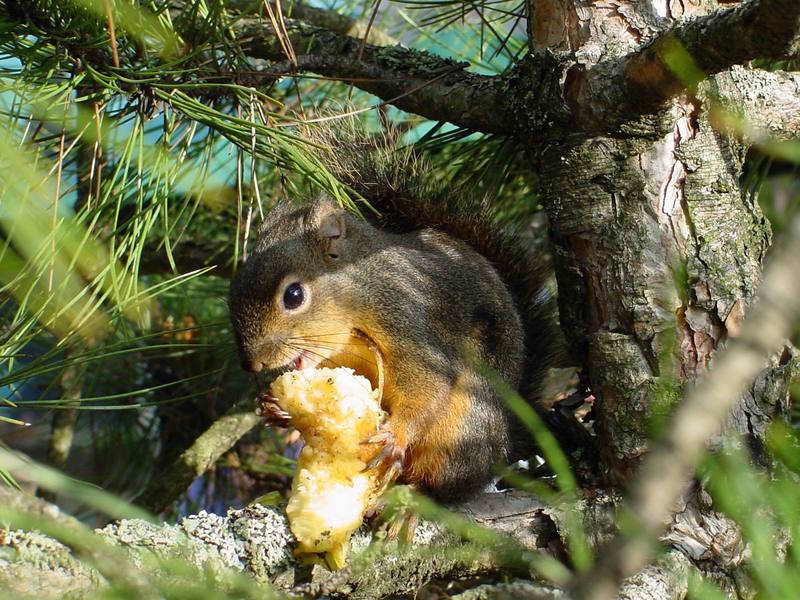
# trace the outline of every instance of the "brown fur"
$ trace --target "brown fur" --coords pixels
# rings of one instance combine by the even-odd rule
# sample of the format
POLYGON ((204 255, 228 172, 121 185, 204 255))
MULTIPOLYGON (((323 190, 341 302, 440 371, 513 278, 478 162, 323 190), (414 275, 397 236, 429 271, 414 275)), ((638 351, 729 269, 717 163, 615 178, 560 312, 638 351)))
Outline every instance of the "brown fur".
MULTIPOLYGON (((419 161, 408 153, 382 167, 368 162, 369 151, 378 155, 371 160, 388 161, 393 151, 371 140, 356 138, 340 142, 334 173, 365 196, 382 215, 365 221, 343 210, 324 197, 297 207, 287 203, 268 215, 254 250, 231 284, 230 309, 243 364, 247 369, 280 368, 300 349, 309 348, 327 360, 347 362, 349 331, 355 328, 365 333, 381 351, 385 365, 384 406, 397 447, 407 452, 402 477, 442 500, 460 499, 476 491, 490 479, 495 466, 515 453, 511 438, 513 423, 502 399, 476 369, 476 358, 501 374, 515 388, 535 395, 547 357, 551 322, 546 308, 539 307, 541 276, 538 265, 513 235, 502 233, 492 223, 486 202, 427 188, 418 178, 419 161), (277 301, 288 272, 309 288, 310 299, 305 310, 291 315, 281 314, 277 301)), ((316 140, 331 144, 332 137, 316 140)))

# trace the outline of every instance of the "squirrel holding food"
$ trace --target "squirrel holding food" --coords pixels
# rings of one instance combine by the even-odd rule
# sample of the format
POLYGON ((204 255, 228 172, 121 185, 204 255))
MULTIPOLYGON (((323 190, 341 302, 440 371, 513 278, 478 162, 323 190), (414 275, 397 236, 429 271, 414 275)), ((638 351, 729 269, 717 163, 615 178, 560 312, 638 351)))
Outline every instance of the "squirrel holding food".
MULTIPOLYGON (((542 262, 520 234, 498 224, 488 200, 432 181, 421 158, 410 149, 399 149, 391 136, 371 137, 351 129, 335 128, 311 135, 319 158, 337 178, 368 201, 363 217, 350 212, 325 195, 299 203, 284 201, 267 215, 253 249, 232 280, 229 303, 235 337, 243 367, 250 372, 329 366, 348 366, 382 388, 382 406, 388 416, 380 431, 363 441, 375 445, 375 457, 369 464, 443 502, 464 500, 487 486, 499 465, 520 458, 531 449, 530 436, 511 414, 501 394, 485 376, 487 369, 496 373, 536 407, 542 382, 558 345, 552 299, 543 286, 547 274, 542 262)), ((271 421, 285 425, 288 415, 275 406, 271 421)))

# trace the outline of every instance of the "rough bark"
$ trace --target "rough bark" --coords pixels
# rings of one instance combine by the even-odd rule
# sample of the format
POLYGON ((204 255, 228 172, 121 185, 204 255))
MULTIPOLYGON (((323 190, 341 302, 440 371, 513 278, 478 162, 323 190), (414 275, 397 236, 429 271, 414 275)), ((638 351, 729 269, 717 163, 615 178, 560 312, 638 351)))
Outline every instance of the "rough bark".
MULTIPOLYGON (((653 434, 693 380, 706 374, 727 339, 737 337, 761 279, 761 265, 770 242, 770 228, 754 199, 741 190, 740 179, 747 144, 765 140, 765 132, 783 131, 782 140, 797 134, 793 76, 731 69, 708 79, 685 82, 674 75, 658 57, 679 38, 700 67, 713 74, 751 56, 753 33, 734 52, 712 40, 723 34, 717 25, 724 22, 733 33, 769 6, 753 1, 726 13, 714 13, 664 33, 665 20, 657 18, 659 3, 619 3, 609 14, 600 6, 575 3, 576 11, 549 12, 564 25, 542 30, 538 43, 568 48, 578 60, 564 72, 562 96, 582 132, 568 135, 542 152, 530 152, 541 174, 542 202, 548 214, 558 280, 561 322, 596 400, 596 426, 610 482, 669 482, 657 490, 649 488, 631 500, 634 512, 642 518, 642 531, 658 532, 666 514, 635 511, 661 503, 674 510, 670 500, 690 479, 693 463, 682 459, 682 451, 700 447, 716 428, 705 427, 701 441, 678 439, 674 428, 668 433, 669 448, 658 468, 638 480, 633 476, 653 434), (766 80, 777 89, 778 105, 762 111, 749 129, 731 116, 764 110, 769 101, 761 99, 766 80), (652 36, 650 45, 640 49, 642 35, 652 36), (586 30, 587 13, 597 17, 586 30)), ((725 422, 726 432, 743 434, 759 449, 770 421, 786 413, 789 381, 797 369, 797 358, 775 345, 766 364, 754 362, 759 373, 742 395, 725 422)), ((644 536, 634 539, 618 538, 601 556, 606 568, 597 567, 573 589, 578 598, 613 598, 621 576, 640 567, 650 545, 644 536)), ((719 536, 707 508, 693 502, 694 517, 682 521, 689 540, 669 540, 698 561, 691 549, 697 540, 719 536)), ((785 13, 768 16, 783 33, 776 36, 783 52, 790 52, 798 30, 797 4, 793 4, 786 23, 776 23, 785 13)), ((717 421, 731 408, 726 398, 717 421)), ((706 2, 701 11, 717 7, 706 2)), ((550 11, 552 1, 541 3, 550 11)))
MULTIPOLYGON (((740 183, 742 146, 713 132, 705 111, 688 102, 675 102, 671 120, 663 123, 657 136, 625 139, 598 138, 551 150, 542 157, 543 200, 549 216, 560 291, 561 318, 576 355, 587 365, 590 384, 597 397, 601 436, 608 441, 609 463, 619 466, 624 480, 629 474, 630 461, 644 452, 654 418, 670 409, 680 395, 680 383, 705 371, 725 334, 737 328, 760 280, 760 267, 769 239, 769 230, 758 206, 740 192, 740 183)), ((776 412, 769 406, 760 410, 768 418, 776 412)))
MULTIPOLYGON (((622 124, 663 108, 664 102, 696 84, 699 80, 755 58, 775 59, 784 57, 796 51, 800 6, 795 0, 751 0, 733 8, 717 10, 682 23, 677 23, 652 18, 654 14, 668 18, 672 16, 669 10, 664 10, 663 1, 640 2, 640 6, 621 1, 615 15, 611 12, 610 19, 635 24, 636 29, 607 31, 608 38, 628 44, 641 39, 642 23, 649 25, 660 22, 660 31, 649 42, 621 59, 616 48, 608 56, 607 49, 600 50, 605 59, 587 69, 571 69, 572 78, 568 83, 570 100, 576 116, 586 131, 610 131, 622 124), (691 58, 692 64, 676 70, 676 51, 691 58)), ((600 49, 604 46, 602 37, 594 35, 587 41, 600 49)), ((695 10, 719 8, 715 3, 695 3, 695 10)), ((649 27, 642 32, 647 35, 649 27)))
POLYGON ((734 67, 729 71, 714 78, 713 93, 721 108, 725 109, 725 114, 717 113, 713 123, 718 130, 743 139, 746 143, 755 145, 765 152, 771 154, 776 153, 766 144, 772 144, 776 141, 792 140, 797 138, 800 131, 800 73, 775 72, 739 67, 734 67))
MULTIPOLYGON (((784 346, 800 317, 800 284, 795 276, 797 258, 800 254, 800 218, 795 218, 781 253, 773 258, 763 284, 759 289, 760 299, 741 329, 729 343, 725 351, 715 361, 714 369, 691 389, 686 399, 676 410, 668 431, 660 438, 643 462, 640 471, 632 482, 629 501, 630 515, 635 521, 635 534, 616 540, 608 551, 602 552, 594 569, 583 577, 575 588, 578 598, 600 600, 613 597, 623 577, 642 568, 647 563, 649 539, 661 533, 672 514, 681 489, 699 464, 709 439, 720 430, 734 406, 744 404, 739 399, 744 395, 756 399, 750 387, 776 349, 784 346)), ((708 520, 699 528, 699 521, 684 520, 697 543, 703 537, 719 540, 721 547, 734 548, 741 545, 736 536, 725 535, 714 529, 708 520)), ((797 364, 791 365, 789 349, 780 351, 780 360, 772 364, 785 377, 797 374, 797 364)), ((747 421, 750 431, 758 428, 747 415, 747 421)), ((686 549, 687 554, 694 554, 691 543, 686 549)), ((697 495, 689 495, 689 500, 697 503, 697 495)), ((734 420, 734 425, 741 425, 741 420, 734 420)), ((772 394, 766 393, 765 397, 771 400, 772 394)), ((739 409, 746 414, 749 407, 739 409)))
MULTIPOLYGON (((281 509, 254 505, 240 510, 231 510, 224 516, 202 513, 185 518, 175 525, 155 524, 137 519, 120 520, 97 531, 97 545, 113 555, 119 572, 138 564, 144 593, 159 570, 159 561, 178 557, 223 583, 227 572, 247 572, 268 596, 271 589, 317 597, 381 598, 434 591, 440 581, 458 581, 454 597, 463 599, 528 597, 533 598, 564 598, 564 593, 537 578, 520 562, 509 571, 505 548, 470 542, 444 530, 441 526, 424 522, 418 527, 411 545, 400 549, 396 541, 371 542, 371 534, 365 528, 354 537, 348 568, 333 574, 323 567, 298 564, 292 554, 293 540, 281 509), (515 580, 501 583, 511 574, 515 580)), ((74 549, 46 535, 12 528, 4 532, 0 545, 0 582, 5 590, 25 597, 56 598, 67 592, 78 598, 107 586, 108 578, 90 557, 83 561, 74 549)), ((517 492, 502 494, 489 494, 457 509, 470 520, 487 527, 508 539, 508 547, 533 554, 544 550, 558 556, 564 550, 563 510, 547 505, 526 494, 517 492)), ((681 554, 673 551, 626 582, 619 597, 632 600, 651 598, 683 598, 687 587, 689 561, 681 554)), ((611 538, 618 496, 595 492, 578 503, 593 547, 611 538)), ((47 503, 0 488, 0 505, 23 513, 57 521, 68 530, 77 531, 83 526, 47 503)))
MULTIPOLYGON (((693 96, 676 97, 665 110, 637 118, 635 110, 619 129, 604 135, 571 135, 536 156, 542 182, 542 200, 548 214, 558 279, 562 326, 596 396, 599 432, 614 481, 626 481, 646 447, 653 423, 681 397, 683 383, 705 372, 726 335, 736 332, 760 280, 761 264, 770 240, 769 226, 756 203, 738 186, 745 147, 737 140, 717 132, 711 122, 719 89, 729 96, 757 98, 763 84, 754 78, 749 82, 736 71, 719 75, 700 86, 693 96)), ((656 12, 625 5, 627 10, 604 16, 590 38, 585 35, 580 19, 566 19, 563 38, 582 45, 574 49, 579 59, 608 62, 635 43, 656 12)), ((757 418, 730 418, 731 427, 760 438, 767 422, 784 408, 788 371, 776 365, 762 376, 771 383, 753 388, 746 404, 757 418)), ((774 119, 774 128, 795 126, 789 117, 774 119)), ((598 94, 593 100, 601 113, 607 97, 598 94)), ((569 79, 564 80, 565 98, 571 93, 569 79)), ((759 8, 753 1, 748 10, 759 8)))

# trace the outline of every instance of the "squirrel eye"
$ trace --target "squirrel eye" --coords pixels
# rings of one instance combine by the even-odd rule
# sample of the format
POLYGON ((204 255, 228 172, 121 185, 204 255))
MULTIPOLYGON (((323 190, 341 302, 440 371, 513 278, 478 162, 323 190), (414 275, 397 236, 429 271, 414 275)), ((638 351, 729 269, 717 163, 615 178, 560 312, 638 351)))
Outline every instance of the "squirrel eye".
POLYGON ((305 300, 305 296, 303 288, 299 282, 295 282, 288 285, 285 290, 283 296, 283 305, 288 310, 294 310, 302 306, 305 300))

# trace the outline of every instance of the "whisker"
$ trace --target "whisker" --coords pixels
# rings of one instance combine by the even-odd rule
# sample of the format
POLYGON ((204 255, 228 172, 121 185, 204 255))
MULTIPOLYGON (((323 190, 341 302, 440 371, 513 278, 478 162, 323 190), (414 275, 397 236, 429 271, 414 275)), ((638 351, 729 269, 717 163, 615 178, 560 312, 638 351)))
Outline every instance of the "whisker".
POLYGON ((316 347, 332 349, 341 347, 342 348, 346 348, 363 347, 363 344, 359 344, 358 342, 348 343, 313 341, 296 338, 291 339, 291 343, 299 345, 308 345, 311 347, 316 347))
POLYGON ((296 336, 292 336, 287 339, 311 339, 328 337, 339 336, 345 336, 350 337, 351 334, 350 330, 346 332, 336 332, 321 334, 312 335, 296 336))
MULTIPOLYGON (((290 361, 294 360, 296 357, 293 352, 290 352, 285 349, 287 348, 281 348, 281 356, 285 357, 287 363, 290 361)), ((284 344, 285 347, 288 344, 284 344)), ((296 350, 298 349, 294 348, 292 349, 296 350)), ((291 348, 291 346, 288 347, 291 348)))
POLYGON ((342 365, 337 363, 337 362, 326 357, 322 354, 313 350, 301 347, 297 347, 287 344, 290 347, 302 352, 306 352, 320 359, 320 361, 328 361, 336 365, 337 367, 342 365))
POLYGON ((342 366, 338 361, 334 360, 315 350, 301 346, 289 346, 301 352, 306 352, 311 355, 316 357, 322 361, 327 361, 334 364, 338 367, 342 366))
POLYGON ((330 346, 360 346, 367 347, 363 340, 357 339, 351 342, 345 342, 334 340, 312 338, 308 338, 301 336, 296 336, 288 339, 299 342, 319 344, 326 344, 330 346))
POLYGON ((342 344, 335 342, 325 342, 319 341, 311 342, 303 340, 291 342, 297 345, 306 345, 310 347, 322 348, 329 349, 333 349, 341 347, 364 346, 357 343, 342 344))
MULTIPOLYGON (((314 346, 295 345, 285 342, 285 344, 299 351, 305 351, 319 358, 330 362, 338 366, 342 366, 341 363, 325 356, 319 352, 313 349, 314 346)), ((377 366, 377 361, 371 360, 360 354, 349 352, 340 352, 336 354, 345 357, 352 357, 365 364, 377 366)))

